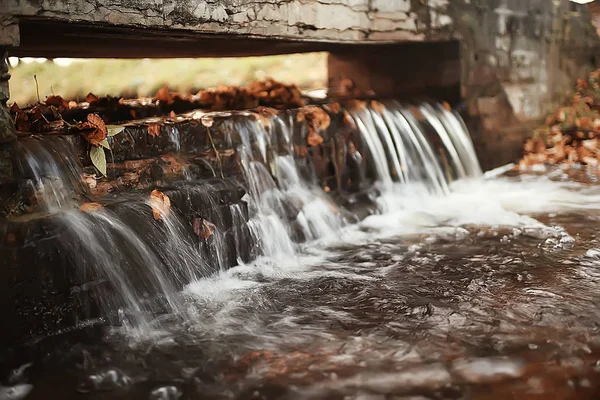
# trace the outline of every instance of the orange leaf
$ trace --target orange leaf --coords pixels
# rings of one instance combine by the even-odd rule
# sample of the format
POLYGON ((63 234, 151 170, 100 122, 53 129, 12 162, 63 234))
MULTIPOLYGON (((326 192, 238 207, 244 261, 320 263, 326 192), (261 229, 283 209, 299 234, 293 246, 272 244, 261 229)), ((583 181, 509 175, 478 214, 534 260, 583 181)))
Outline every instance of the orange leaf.
POLYGON ((193 229, 195 234, 199 237, 206 240, 212 235, 215 229, 215 225, 208 221, 201 218, 195 218, 193 221, 193 229))
POLYGON ((158 90, 155 96, 155 99, 161 102, 166 104, 170 104, 174 101, 172 101, 172 96, 171 96, 167 87, 162 87, 162 88, 158 90))
POLYGON ((91 145, 97 146, 107 137, 108 131, 106 125, 104 121, 99 115, 95 114, 88 114, 87 118, 87 122, 78 125, 78 129, 80 129, 82 134, 91 145))
POLYGON ((171 205, 169 197, 163 193, 155 189, 151 192, 149 201, 152 209, 154 219, 159 220, 163 216, 168 216, 170 212, 170 207, 171 205))
POLYGON ((148 125, 148 133, 151 137, 152 136, 156 137, 160 135, 160 125, 158 124, 150 124, 152 125, 148 125))
POLYGON ((53 96, 48 96, 45 101, 45 104, 49 106, 53 106, 58 107, 56 108, 62 107, 66 109, 70 107, 69 106, 67 102, 60 96, 56 95, 51 95, 53 96))
POLYGON ((85 100, 87 103, 92 104, 99 101, 99 97, 90 92, 87 96, 86 94, 85 100))
POLYGON ((80 205, 80 211, 88 213, 98 211, 104 208, 100 203, 94 202, 88 202, 80 205))
POLYGON ((322 137, 315 131, 311 130, 308 135, 307 138, 307 144, 310 146, 314 147, 320 144, 324 141, 322 137))

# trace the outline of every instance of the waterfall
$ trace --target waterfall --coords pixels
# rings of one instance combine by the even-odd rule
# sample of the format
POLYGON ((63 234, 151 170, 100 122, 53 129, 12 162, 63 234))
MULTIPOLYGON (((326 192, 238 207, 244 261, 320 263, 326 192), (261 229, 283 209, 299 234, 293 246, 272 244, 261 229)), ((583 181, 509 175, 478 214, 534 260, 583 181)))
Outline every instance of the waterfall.
MULTIPOLYGON (((332 145, 326 150, 306 144, 308 121, 296 118, 292 112, 276 113, 201 114, 219 166, 200 158, 216 178, 196 181, 189 170, 183 182, 162 182, 161 190, 170 198, 171 211, 154 220, 148 195, 145 191, 103 199, 105 207, 86 213, 77 210, 78 196, 90 197, 86 186, 81 184, 82 169, 71 142, 63 137, 28 138, 20 140, 15 159, 17 168, 27 185, 34 190, 41 210, 58 216, 65 233, 59 240, 60 250, 68 264, 77 268, 75 291, 92 290, 105 315, 117 315, 125 325, 141 328, 149 326, 156 312, 185 317, 180 290, 187 284, 261 257, 285 261, 302 251, 302 244, 325 237, 335 237, 346 223, 348 211, 338 206, 317 174, 312 156, 325 158, 339 150, 340 158, 358 168, 365 164, 379 195, 379 211, 384 212, 397 203, 398 193, 422 188, 431 195, 443 196, 449 193, 451 180, 481 177, 481 171, 470 138, 461 117, 438 104, 424 104, 408 107, 395 102, 382 103, 372 102, 362 107, 348 108, 359 152, 351 142, 339 146, 327 135, 332 145), (225 179, 219 155, 220 150, 235 154, 239 170, 225 179), (219 118, 220 129, 227 131, 227 136, 215 143, 211 135, 219 135, 212 123, 214 118, 219 118), (226 201, 221 197, 224 192, 236 194, 236 201, 226 201), (306 147, 302 156, 296 150, 299 144, 306 147)), ((168 138, 184 165, 189 140, 175 125, 167 128, 168 138)), ((326 168, 335 169, 337 186, 345 186, 335 164, 326 168)), ((365 176, 364 171, 352 176, 365 176)))
POLYGON ((74 197, 79 193, 86 193, 87 191, 81 181, 82 171, 74 151, 71 141, 64 137, 47 137, 41 138, 34 136, 20 140, 15 148, 16 169, 18 174, 26 180, 26 185, 20 189, 27 190, 27 186, 32 188, 40 210, 47 212, 75 205, 74 197))

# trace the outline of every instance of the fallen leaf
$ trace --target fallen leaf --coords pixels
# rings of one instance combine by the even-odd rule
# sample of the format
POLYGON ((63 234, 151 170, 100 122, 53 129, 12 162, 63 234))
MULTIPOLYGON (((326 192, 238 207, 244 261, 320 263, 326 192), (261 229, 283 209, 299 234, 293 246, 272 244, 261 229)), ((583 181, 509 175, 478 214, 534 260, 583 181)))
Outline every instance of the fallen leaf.
POLYGON ((116 135, 122 132, 126 128, 123 126, 114 126, 108 125, 107 128, 107 136, 111 137, 116 135))
POLYGON ((149 125, 148 126, 148 134, 151 136, 156 137, 160 135, 160 124, 151 124, 149 125))
POLYGON ((317 133, 314 131, 310 131, 307 137, 307 143, 309 146, 314 147, 320 145, 324 141, 322 137, 317 133))
POLYGON ((170 213, 170 209, 171 203, 169 197, 163 193, 155 189, 151 192, 149 202, 152 209, 153 216, 155 220, 159 220, 163 216, 168 216, 170 213))
POLYGON ((60 96, 56 95, 51 95, 53 96, 48 96, 45 101, 45 104, 50 106, 50 105, 54 106, 58 108, 63 107, 64 109, 68 109, 69 108, 69 104, 60 96))
POLYGON ((104 148, 100 146, 92 146, 89 153, 92 163, 98 170, 102 175, 107 176, 107 166, 104 148))
POLYGON ((166 104, 171 104, 173 101, 172 96, 171 96, 167 87, 161 87, 157 92, 154 98, 157 100, 166 104))
POLYGON ((80 205, 80 211, 84 212, 89 213, 101 210, 105 207, 99 203, 95 202, 88 202, 80 205))
POLYGON ((193 223, 193 229, 195 234, 199 237, 206 240, 213 234, 215 229, 215 225, 208 221, 204 219, 200 218, 194 218, 193 223))
POLYGON ((99 97, 90 92, 90 93, 87 94, 85 98, 85 102, 91 104, 95 103, 99 101, 99 97))
POLYGON ((81 134, 85 137, 88 142, 94 146, 99 146, 102 141, 107 137, 108 131, 104 121, 99 115, 95 114, 88 114, 87 118, 87 122, 78 125, 78 130, 79 128, 81 134))

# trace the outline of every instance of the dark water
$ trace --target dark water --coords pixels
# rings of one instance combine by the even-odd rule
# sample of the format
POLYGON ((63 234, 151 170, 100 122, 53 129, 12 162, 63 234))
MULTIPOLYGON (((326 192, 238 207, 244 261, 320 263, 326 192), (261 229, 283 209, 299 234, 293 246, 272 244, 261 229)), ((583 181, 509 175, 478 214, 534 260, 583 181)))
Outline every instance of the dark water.
POLYGON ((104 328, 45 339, 33 347, 27 357, 32 362, 6 372, 0 398, 57 399, 61 398, 102 399, 600 399, 600 244, 596 233, 600 225, 600 187, 556 182, 540 177, 489 180, 456 187, 448 198, 394 195, 386 213, 344 230, 337 238, 308 243, 296 257, 268 257, 192 284, 182 295, 188 317, 158 316, 154 332, 104 328))

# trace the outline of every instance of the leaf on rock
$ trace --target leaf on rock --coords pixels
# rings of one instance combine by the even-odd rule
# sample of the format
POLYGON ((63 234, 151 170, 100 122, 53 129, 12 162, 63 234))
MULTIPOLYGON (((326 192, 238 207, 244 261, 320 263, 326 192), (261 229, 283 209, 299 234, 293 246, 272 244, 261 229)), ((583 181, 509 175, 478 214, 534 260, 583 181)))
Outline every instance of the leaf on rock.
POLYGON ((87 94, 85 98, 85 101, 90 104, 90 105, 99 101, 99 97, 90 92, 90 93, 87 94))
POLYGON ((97 168, 100 173, 105 176, 107 175, 107 166, 104 148, 100 146, 92 146, 89 154, 93 165, 97 168))
POLYGON ((101 146, 105 148, 106 149, 110 150, 110 146, 107 139, 106 138, 104 139, 103 140, 99 142, 99 146, 101 146))
POLYGON ((308 135, 307 138, 307 144, 312 147, 314 147, 320 145, 324 141, 322 137, 316 132, 313 130, 311 130, 308 135))
POLYGON ((195 234, 199 237, 206 240, 213 234, 215 229, 215 225, 208 221, 204 219, 200 218, 194 218, 193 223, 193 229, 195 234))
POLYGON ((170 208, 171 204, 169 197, 163 193, 155 189, 151 192, 149 202, 152 209, 153 216, 155 220, 159 220, 163 216, 168 216, 170 212, 170 208))
POLYGON ((160 124, 151 124, 149 125, 148 126, 148 134, 151 136, 156 137, 160 135, 160 124))
POLYGON ((89 213, 95 212, 103 209, 104 207, 100 203, 94 202, 88 202, 80 205, 80 211, 84 212, 89 213))
POLYGON ((62 107, 63 108, 68 110, 69 106, 68 102, 64 100, 61 96, 55 95, 51 95, 53 96, 48 96, 45 101, 45 104, 49 106, 54 106, 58 108, 62 107))
POLYGON ((99 115, 95 114, 88 114, 87 118, 87 122, 78 125, 76 129, 79 129, 81 134, 85 137, 88 142, 94 146, 99 146, 102 141, 107 137, 108 131, 106 125, 104 121, 99 115))
POLYGON ((162 87, 162 88, 158 90, 155 96, 155 100, 157 100, 161 102, 162 103, 169 104, 173 103, 173 97, 169 92, 169 91, 167 87, 162 87))
POLYGON ((107 125, 107 136, 111 137, 116 135, 120 133, 125 130, 125 127, 123 126, 107 125))

